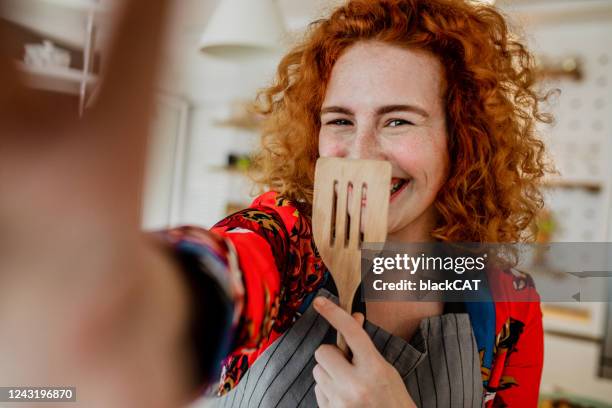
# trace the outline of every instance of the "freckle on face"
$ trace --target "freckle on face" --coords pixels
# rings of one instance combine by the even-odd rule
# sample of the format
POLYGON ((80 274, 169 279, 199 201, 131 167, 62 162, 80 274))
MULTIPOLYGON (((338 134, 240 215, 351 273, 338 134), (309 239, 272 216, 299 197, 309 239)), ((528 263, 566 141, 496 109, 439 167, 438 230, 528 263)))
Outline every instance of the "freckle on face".
POLYGON ((321 156, 326 157, 340 157, 344 156, 343 152, 344 148, 340 142, 327 140, 323 140, 321 144, 324 146, 321 150, 325 152, 324 155, 322 153, 321 156))

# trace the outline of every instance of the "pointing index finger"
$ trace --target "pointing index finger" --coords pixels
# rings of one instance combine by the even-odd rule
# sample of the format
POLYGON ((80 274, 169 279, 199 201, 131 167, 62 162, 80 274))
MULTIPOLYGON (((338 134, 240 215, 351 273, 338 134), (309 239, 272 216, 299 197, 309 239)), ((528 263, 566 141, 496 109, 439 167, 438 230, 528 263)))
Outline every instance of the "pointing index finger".
POLYGON ((343 335, 353 354, 355 360, 366 357, 377 351, 370 339, 362 327, 351 315, 335 304, 324 297, 317 297, 313 303, 315 309, 339 332, 343 335))

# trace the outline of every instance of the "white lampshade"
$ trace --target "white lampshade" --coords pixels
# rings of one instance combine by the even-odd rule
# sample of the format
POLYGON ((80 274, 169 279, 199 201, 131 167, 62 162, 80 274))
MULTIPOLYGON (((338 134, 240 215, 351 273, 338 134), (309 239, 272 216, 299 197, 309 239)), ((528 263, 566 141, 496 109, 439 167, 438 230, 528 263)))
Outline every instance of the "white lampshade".
POLYGON ((285 32, 282 16, 275 0, 220 0, 220 4, 214 12, 204 32, 200 42, 200 48, 202 52, 223 57, 238 57, 246 55, 252 55, 263 52, 273 52, 279 49, 285 32))

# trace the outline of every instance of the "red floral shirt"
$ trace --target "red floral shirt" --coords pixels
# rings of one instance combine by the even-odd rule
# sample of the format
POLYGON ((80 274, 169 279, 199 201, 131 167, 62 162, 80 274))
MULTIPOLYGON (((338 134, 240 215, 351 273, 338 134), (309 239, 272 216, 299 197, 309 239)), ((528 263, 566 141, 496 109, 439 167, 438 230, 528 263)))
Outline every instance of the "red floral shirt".
MULTIPOLYGON (((233 342, 231 351, 223 362, 219 393, 223 394, 235 387, 261 353, 287 330, 306 308, 315 293, 323 284, 327 276, 325 267, 314 245, 309 218, 299 212, 298 206, 270 191, 256 198, 250 207, 225 218, 209 231, 194 227, 180 227, 166 232, 175 242, 186 240, 206 248, 218 261, 227 276, 219 278, 225 281, 235 304, 233 342)), ((543 359, 543 334, 539 298, 530 278, 525 274, 504 272, 496 274, 492 291, 496 293, 516 292, 527 301, 517 302, 492 302, 480 305, 467 305, 480 353, 482 365, 481 369, 487 407, 536 407, 543 359)))

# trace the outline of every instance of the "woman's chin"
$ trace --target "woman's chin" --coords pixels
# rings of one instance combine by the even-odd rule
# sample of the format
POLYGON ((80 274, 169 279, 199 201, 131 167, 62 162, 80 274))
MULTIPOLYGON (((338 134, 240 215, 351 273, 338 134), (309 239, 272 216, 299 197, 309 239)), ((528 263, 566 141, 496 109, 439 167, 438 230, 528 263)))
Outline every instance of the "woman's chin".
POLYGON ((407 223, 406 220, 402 219, 398 219, 391 214, 389 214, 388 220, 387 225, 388 223, 387 233, 389 237, 391 237, 399 232, 404 229, 407 223))

